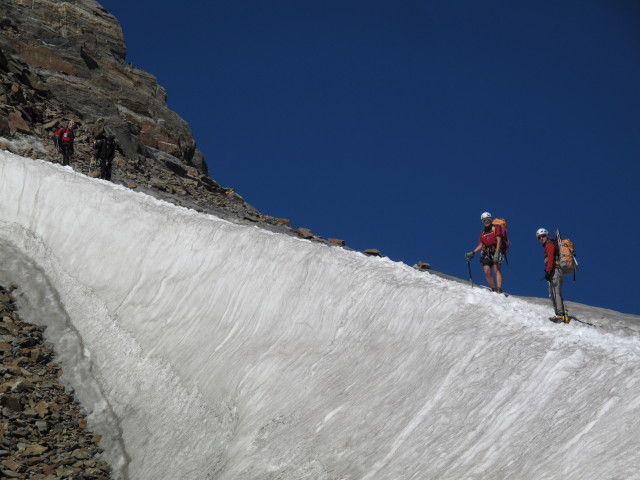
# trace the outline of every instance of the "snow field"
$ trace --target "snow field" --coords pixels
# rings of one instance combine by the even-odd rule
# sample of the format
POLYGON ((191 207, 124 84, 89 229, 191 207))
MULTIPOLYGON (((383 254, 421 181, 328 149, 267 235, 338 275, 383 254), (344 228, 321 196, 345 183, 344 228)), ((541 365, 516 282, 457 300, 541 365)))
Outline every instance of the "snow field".
POLYGON ((108 454, 122 478, 277 478, 281 479, 322 478, 565 478, 570 479, 637 478, 640 423, 637 317, 581 306, 581 318, 599 326, 551 324, 549 304, 503 296, 409 268, 403 264, 234 223, 180 208, 110 183, 84 177, 67 168, 0 152, 0 240, 2 255, 18 259, 2 268, 0 277, 19 283, 32 314, 61 332, 65 373, 88 409, 96 412, 92 420, 107 433, 108 454))

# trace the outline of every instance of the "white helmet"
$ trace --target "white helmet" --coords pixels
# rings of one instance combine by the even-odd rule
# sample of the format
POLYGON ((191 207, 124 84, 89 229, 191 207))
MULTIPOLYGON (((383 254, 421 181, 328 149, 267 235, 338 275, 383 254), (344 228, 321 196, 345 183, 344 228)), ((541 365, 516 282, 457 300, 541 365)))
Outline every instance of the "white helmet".
POLYGON ((484 221, 486 219, 492 219, 492 216, 490 212, 485 212, 481 214, 481 221, 484 221))
POLYGON ((549 232, 544 228, 539 228, 536 233, 536 236, 539 237, 542 235, 544 235, 548 236, 549 232))

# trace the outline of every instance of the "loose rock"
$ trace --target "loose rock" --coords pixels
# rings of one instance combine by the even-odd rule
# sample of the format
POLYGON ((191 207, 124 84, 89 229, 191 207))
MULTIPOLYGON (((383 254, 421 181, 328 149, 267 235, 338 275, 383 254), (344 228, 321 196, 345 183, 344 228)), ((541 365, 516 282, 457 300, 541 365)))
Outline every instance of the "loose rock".
POLYGON ((21 321, 15 309, 15 300, 5 288, 0 286, 0 336, 2 340, 0 372, 0 456, 0 477, 20 479, 56 479, 69 478, 74 475, 84 479, 106 480, 111 478, 111 470, 108 464, 100 458, 99 438, 87 429, 86 417, 72 396, 58 380, 61 370, 59 366, 49 362, 52 354, 52 348, 43 342, 42 328, 21 321))

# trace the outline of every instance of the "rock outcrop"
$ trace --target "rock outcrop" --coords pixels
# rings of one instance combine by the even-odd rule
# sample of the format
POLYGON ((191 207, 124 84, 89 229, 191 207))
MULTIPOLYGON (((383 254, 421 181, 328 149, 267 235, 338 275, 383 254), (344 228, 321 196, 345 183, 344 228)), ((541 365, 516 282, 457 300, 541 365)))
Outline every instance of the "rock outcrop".
POLYGON ((0 2, 0 148, 28 157, 59 162, 59 154, 55 151, 52 140, 53 131, 73 120, 76 125, 75 156, 70 160, 73 169, 95 177, 98 170, 92 159, 92 144, 98 135, 111 134, 115 136, 118 147, 112 179, 116 182, 182 206, 225 217, 276 226, 281 225, 279 219, 264 215, 248 204, 232 189, 222 187, 209 177, 207 165, 202 154, 197 148, 190 129, 186 122, 166 106, 166 93, 153 76, 125 62, 126 47, 118 20, 94 0, 9 0, 0 2))
POLYGON ((55 0, 11 0, 0 3, 0 70, 2 77, 0 96, 3 116, 21 117, 22 122, 13 121, 10 130, 45 135, 47 131, 68 119, 73 119, 80 124, 96 126, 91 133, 98 134, 102 129, 115 135, 124 155, 136 164, 147 159, 158 159, 157 151, 169 154, 180 164, 193 168, 200 174, 208 174, 207 167, 202 154, 197 148, 190 129, 186 122, 166 106, 166 93, 153 76, 125 62, 126 48, 121 27, 116 19, 94 0, 59 1, 55 0))

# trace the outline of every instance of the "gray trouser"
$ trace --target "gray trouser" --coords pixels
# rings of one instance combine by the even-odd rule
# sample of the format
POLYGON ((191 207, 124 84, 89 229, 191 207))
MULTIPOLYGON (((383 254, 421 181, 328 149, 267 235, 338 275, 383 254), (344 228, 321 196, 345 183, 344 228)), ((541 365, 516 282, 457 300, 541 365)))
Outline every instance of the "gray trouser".
POLYGON ((554 274, 549 282, 549 296, 551 299, 556 315, 565 315, 567 314, 565 309, 563 296, 562 294, 564 274, 560 267, 556 267, 554 274))

